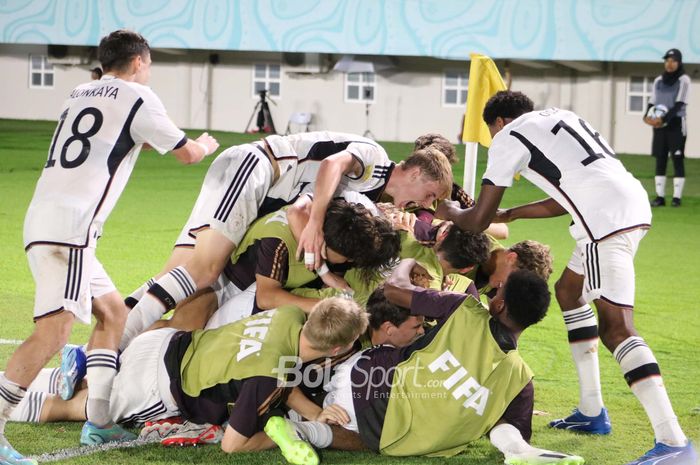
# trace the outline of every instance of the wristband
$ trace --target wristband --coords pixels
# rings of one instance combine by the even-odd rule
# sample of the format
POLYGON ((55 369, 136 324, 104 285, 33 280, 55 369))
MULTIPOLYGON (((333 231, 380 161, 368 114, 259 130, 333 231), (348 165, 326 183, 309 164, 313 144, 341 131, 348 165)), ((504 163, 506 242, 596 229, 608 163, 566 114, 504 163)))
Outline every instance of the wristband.
POLYGON ((324 262, 317 270, 316 268, 316 272, 319 277, 321 277, 328 273, 330 271, 326 263, 324 262))
POLYGON ((197 144, 203 149, 204 153, 204 157, 208 156, 210 153, 207 146, 204 144, 200 142, 195 141, 196 145, 197 144))

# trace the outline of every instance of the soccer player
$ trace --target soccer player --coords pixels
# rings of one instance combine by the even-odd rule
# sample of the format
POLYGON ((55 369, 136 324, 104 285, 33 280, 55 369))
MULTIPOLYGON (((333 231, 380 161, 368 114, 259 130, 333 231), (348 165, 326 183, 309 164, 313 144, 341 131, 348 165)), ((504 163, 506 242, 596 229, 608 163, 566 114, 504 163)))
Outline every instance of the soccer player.
MULTIPOLYGON (((410 309, 410 314, 436 318, 438 324, 409 346, 399 349, 388 346, 379 346, 359 354, 337 370, 324 405, 334 403, 346 411, 349 421, 343 426, 357 433, 366 447, 387 455, 402 456, 417 455, 452 456, 466 449, 469 443, 487 434, 494 445, 504 453, 507 464, 582 464, 582 458, 539 449, 529 445, 534 397, 532 373, 518 353, 517 344, 520 334, 545 316, 551 298, 546 283, 532 272, 522 270, 513 272, 486 309, 480 302, 473 285, 469 295, 418 288, 409 282, 414 260, 403 260, 385 285, 385 296, 390 303, 410 309)), ((298 432, 307 438, 326 436, 309 432, 329 431, 330 427, 316 422, 298 423, 271 418, 264 431, 277 443, 288 460, 312 450, 299 439, 298 432)), ((344 448, 334 437, 333 447, 344 448)), ((310 460, 294 463, 314 463, 310 460)))
MULTIPOLYGON (((286 305, 294 305, 308 312, 320 299, 297 296, 289 291, 316 281, 319 277, 318 273, 307 270, 303 263, 295 260, 293 255, 297 242, 288 225, 285 208, 257 220, 246 233, 225 271, 217 282, 217 294, 219 298, 219 308, 207 324, 208 328, 220 326, 258 312, 286 305), (235 298, 254 284, 256 288, 253 303, 247 296, 242 299, 235 298)), ((327 210, 324 228, 328 240, 326 244, 328 263, 332 269, 335 265, 347 266, 366 271, 386 268, 398 257, 400 244, 398 232, 394 231, 387 220, 372 216, 363 206, 341 200, 333 200, 327 210)), ((180 313, 194 313, 184 307, 176 309, 173 327, 191 327, 182 323, 180 313)))
POLYGON ((479 198, 474 208, 463 210, 450 201, 440 206, 438 216, 455 221, 462 228, 479 231, 495 220, 506 222, 522 218, 544 218, 570 214, 573 222, 569 229, 577 244, 570 261, 556 285, 556 296, 563 313, 571 349, 579 377, 580 402, 571 416, 550 423, 551 427, 595 434, 608 434, 612 428, 602 400, 597 353, 599 328, 589 302, 594 301, 600 320, 600 338, 619 364, 626 381, 645 409, 655 433, 655 446, 631 465, 660 460, 697 460, 695 450, 682 431, 673 410, 661 377, 658 364, 650 348, 638 334, 633 325, 634 277, 633 257, 651 222, 651 212, 644 189, 616 158, 605 140, 584 119, 572 112, 555 108, 533 112, 533 102, 522 93, 503 90, 487 101, 483 115, 493 137, 479 198), (551 197, 538 202, 499 211, 498 207, 504 192, 519 173, 551 197))
MULTIPOLYGON (((261 431, 271 411, 280 406, 288 394, 287 404, 306 417, 315 418, 321 413, 319 409, 285 385, 285 374, 294 364, 342 354, 350 349, 357 338, 367 327, 367 314, 355 303, 347 299, 331 298, 319 302, 308 317, 301 309, 291 306, 270 310, 213 330, 179 331, 173 327, 147 331, 135 338, 120 357, 120 371, 114 379, 110 414, 114 422, 140 424, 180 416, 186 421, 164 443, 185 445, 212 442, 210 438, 202 438, 203 433, 217 436, 218 425, 226 424, 220 446, 227 452, 260 450, 276 447, 261 431)), ((41 421, 62 421, 79 419, 84 408, 84 398, 79 395, 66 402, 51 396, 41 407, 41 421)))
MULTIPOLYGON (((256 217, 273 211, 293 201, 310 184, 314 185, 314 206, 320 215, 318 220, 312 215, 311 226, 321 228, 327 205, 337 192, 350 191, 363 193, 375 202, 385 193, 399 206, 415 203, 428 204, 448 191, 452 181, 451 169, 444 155, 433 148, 417 151, 397 165, 390 161, 383 148, 371 140, 349 134, 326 132, 316 132, 284 136, 269 136, 260 143, 231 147, 220 154, 210 167, 191 215, 177 241, 175 249, 156 282, 146 283, 129 298, 131 309, 120 347, 124 348, 128 341, 198 289, 206 288, 215 282, 249 226, 256 217)), ((308 269, 319 269, 322 261, 320 253, 304 257, 308 269)))
POLYGON ((143 145, 147 144, 161 153, 171 151, 182 163, 194 163, 216 150, 219 143, 205 133, 195 141, 189 139, 168 117, 160 100, 146 85, 150 76, 151 57, 148 42, 136 32, 118 30, 102 38, 97 54, 106 74, 100 79, 74 88, 64 105, 48 153, 48 157, 27 213, 24 226, 24 243, 30 267, 36 283, 33 333, 15 352, 9 360, 4 377, 0 378, 0 461, 11 463, 30 463, 11 447, 4 437, 5 423, 12 410, 25 395, 26 389, 43 366, 65 345, 75 319, 90 325, 92 312, 98 320, 89 345, 87 367, 90 384, 87 407, 87 421, 80 442, 90 444, 129 437, 126 432, 111 425, 108 409, 112 380, 116 373, 116 348, 122 331, 127 310, 112 282, 95 256, 95 248, 103 226, 125 186, 143 145))

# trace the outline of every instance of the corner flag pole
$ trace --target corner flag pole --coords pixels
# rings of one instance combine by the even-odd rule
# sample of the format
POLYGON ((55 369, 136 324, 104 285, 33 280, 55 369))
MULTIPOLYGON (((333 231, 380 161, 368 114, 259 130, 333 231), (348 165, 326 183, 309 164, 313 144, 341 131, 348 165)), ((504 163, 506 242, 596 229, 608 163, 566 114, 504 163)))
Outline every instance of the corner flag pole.
POLYGON ((491 142, 491 138, 488 128, 483 120, 482 115, 486 103, 496 92, 507 89, 495 64, 492 59, 484 55, 473 53, 469 55, 471 59, 469 78, 467 100, 463 131, 463 138, 466 146, 463 183, 465 191, 473 198, 475 194, 476 172, 478 144, 489 147, 491 142))

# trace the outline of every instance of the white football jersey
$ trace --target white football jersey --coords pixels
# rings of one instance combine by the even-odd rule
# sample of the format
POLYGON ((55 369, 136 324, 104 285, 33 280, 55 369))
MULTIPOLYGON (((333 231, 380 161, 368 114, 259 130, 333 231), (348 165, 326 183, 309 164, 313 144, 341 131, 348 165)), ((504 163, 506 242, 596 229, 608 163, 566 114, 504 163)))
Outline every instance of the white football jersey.
POLYGON ((373 140, 355 135, 335 132, 320 131, 283 136, 270 136, 265 138, 280 166, 280 178, 270 189, 267 197, 292 201, 306 185, 315 183, 320 164, 325 158, 343 151, 349 151, 363 168, 358 176, 344 175, 335 194, 345 191, 360 192, 376 202, 382 193, 394 166, 383 148, 373 140))
POLYGON ((65 103, 48 151, 48 158, 38 182, 25 219, 24 228, 25 249, 36 243, 67 245, 82 247, 101 235, 102 226, 115 205, 127 182, 143 144, 147 143, 162 154, 186 143, 186 136, 169 118, 162 103, 150 88, 133 82, 127 82, 106 74, 102 79, 81 85, 74 89, 65 103))
POLYGON ((545 192, 571 214, 574 223, 569 230, 576 241, 599 241, 619 232, 640 227, 649 227, 651 222, 651 211, 647 195, 640 182, 627 171, 608 144, 587 122, 571 111, 553 108, 541 111, 534 111, 521 116, 504 127, 494 138, 488 153, 488 161, 482 184, 504 187, 510 187, 515 176, 520 174, 545 192))

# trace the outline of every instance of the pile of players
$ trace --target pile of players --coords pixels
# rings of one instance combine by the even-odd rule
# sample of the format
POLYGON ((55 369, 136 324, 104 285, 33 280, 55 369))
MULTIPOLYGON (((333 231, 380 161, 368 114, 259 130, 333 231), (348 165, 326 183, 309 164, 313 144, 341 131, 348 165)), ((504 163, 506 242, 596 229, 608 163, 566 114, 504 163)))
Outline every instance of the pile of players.
POLYGON ((346 133, 318 132, 269 137, 222 151, 211 164, 194 207, 163 270, 123 300, 95 256, 95 245, 144 144, 189 164, 215 152, 219 144, 206 133, 192 141, 170 122, 159 100, 147 86, 151 58, 147 42, 136 33, 119 29, 102 39, 98 54, 106 75, 75 89, 65 105, 25 222, 25 246, 36 283, 35 332, 16 350, 0 380, 0 464, 35 463, 15 450, 3 435, 6 421, 85 421, 80 440, 84 446, 137 438, 126 427, 141 427, 141 440, 183 445, 219 443, 226 453, 279 448, 290 464, 318 464, 317 449, 372 450, 389 455, 453 456, 485 434, 510 464, 581 464, 583 458, 530 446, 534 399, 533 374, 517 350, 520 333, 543 319, 551 301, 547 281, 553 268, 548 246, 526 240, 506 249, 497 240, 508 235, 506 221, 571 214, 577 247, 556 287, 581 385, 581 400, 575 412, 549 426, 592 434, 608 434, 612 428, 601 397, 597 360, 598 337, 615 356, 629 385, 645 407, 656 434, 656 446, 632 464, 661 459, 674 463, 695 463, 696 455, 674 416, 652 352, 631 326, 634 291, 633 256, 652 218, 645 193, 599 134, 573 112, 556 109, 533 111, 533 103, 520 92, 500 92, 487 103, 483 116, 494 137, 478 202, 473 202, 451 178, 456 151, 446 139, 433 133, 417 138, 413 152, 397 165, 375 141, 346 133), (544 201, 499 211, 503 191, 519 173, 551 196, 544 201), (87 347, 65 345, 75 318, 88 324, 93 313, 99 321, 87 347), (61 367, 41 370, 48 360, 61 350, 61 367), (597 306, 601 331, 590 305, 597 306))

